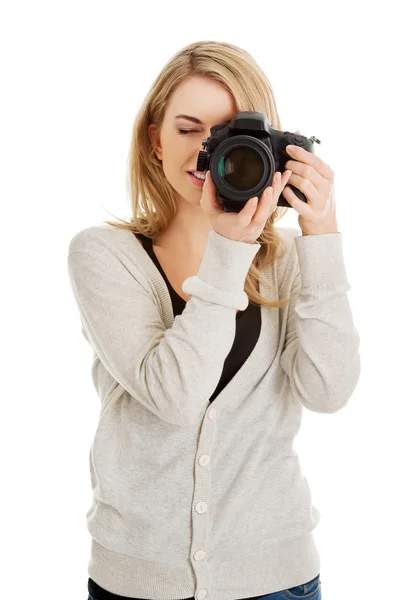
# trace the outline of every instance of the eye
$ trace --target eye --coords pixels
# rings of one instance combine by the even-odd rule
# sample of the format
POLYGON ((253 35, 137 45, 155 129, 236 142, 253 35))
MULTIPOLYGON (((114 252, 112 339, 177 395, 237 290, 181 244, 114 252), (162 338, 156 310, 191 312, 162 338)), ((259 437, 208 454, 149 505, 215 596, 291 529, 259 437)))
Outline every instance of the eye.
POLYGON ((195 130, 179 129, 178 130, 178 131, 180 135, 184 135, 189 133, 196 132, 195 130))

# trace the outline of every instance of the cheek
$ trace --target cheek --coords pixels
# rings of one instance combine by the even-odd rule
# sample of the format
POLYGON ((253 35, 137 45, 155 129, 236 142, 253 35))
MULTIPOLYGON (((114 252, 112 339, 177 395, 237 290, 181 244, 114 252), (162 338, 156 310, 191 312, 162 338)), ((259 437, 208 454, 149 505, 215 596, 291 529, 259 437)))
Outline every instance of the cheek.
POLYGON ((168 160, 163 160, 163 166, 164 172, 166 176, 169 180, 175 180, 181 176, 182 176, 183 170, 182 162, 179 161, 177 156, 176 155, 168 157, 168 160))
POLYGON ((165 135, 163 139, 163 169, 166 177, 170 183, 179 185, 186 184, 192 185, 186 171, 192 167, 196 168, 198 152, 202 149, 201 143, 205 135, 193 136, 186 136, 177 134, 175 135, 165 135))
POLYGON ((181 156, 176 153, 170 155, 167 161, 163 160, 163 166, 164 174, 166 178, 175 190, 180 191, 184 185, 190 183, 189 177, 184 167, 189 164, 188 160, 181 156))
POLYGON ((180 143, 182 144, 175 144, 174 146, 168 154, 166 161, 164 158, 164 169, 170 176, 174 177, 187 175, 186 169, 189 169, 197 160, 197 153, 195 159, 193 159, 195 152, 186 146, 189 145, 180 143))

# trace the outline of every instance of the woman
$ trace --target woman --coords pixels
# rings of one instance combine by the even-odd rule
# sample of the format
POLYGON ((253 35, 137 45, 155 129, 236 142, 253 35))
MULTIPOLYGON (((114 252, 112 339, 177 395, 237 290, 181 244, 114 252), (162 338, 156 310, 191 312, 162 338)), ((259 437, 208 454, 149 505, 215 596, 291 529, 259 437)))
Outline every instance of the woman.
POLYGON ((353 323, 340 234, 337 227, 332 169, 320 159, 302 149, 288 152, 287 170, 266 189, 258 203, 249 201, 239 213, 223 213, 213 181, 195 173, 198 153, 213 124, 222 123, 243 110, 264 112, 273 128, 282 130, 271 87, 260 67, 247 52, 229 43, 198 42, 181 49, 164 67, 147 96, 134 124, 130 160, 131 221, 109 222, 79 231, 69 243, 68 269, 73 291, 80 312, 83 334, 95 352, 91 374, 101 402, 100 418, 89 457, 93 500, 86 521, 92 540, 88 587, 89 599, 153 598, 159 600, 194 598, 201 600, 321 598, 320 561, 313 534, 320 518, 292 443, 300 427, 303 408, 320 413, 334 413, 345 406, 360 378, 359 337, 353 323), (298 213, 300 229, 275 227, 275 222, 289 210, 276 206, 281 193, 298 213), (307 203, 301 202, 287 186, 288 180, 306 195, 307 203))

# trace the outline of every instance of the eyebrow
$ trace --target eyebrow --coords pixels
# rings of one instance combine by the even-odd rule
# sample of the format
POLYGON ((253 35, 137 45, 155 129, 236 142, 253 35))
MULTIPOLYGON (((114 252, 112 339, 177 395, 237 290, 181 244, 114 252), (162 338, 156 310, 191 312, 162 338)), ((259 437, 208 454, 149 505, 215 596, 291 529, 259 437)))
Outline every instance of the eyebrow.
POLYGON ((182 118, 193 122, 194 123, 198 124, 203 125, 203 122, 199 119, 195 117, 187 115, 182 114, 178 114, 180 115, 175 116, 175 119, 182 118))

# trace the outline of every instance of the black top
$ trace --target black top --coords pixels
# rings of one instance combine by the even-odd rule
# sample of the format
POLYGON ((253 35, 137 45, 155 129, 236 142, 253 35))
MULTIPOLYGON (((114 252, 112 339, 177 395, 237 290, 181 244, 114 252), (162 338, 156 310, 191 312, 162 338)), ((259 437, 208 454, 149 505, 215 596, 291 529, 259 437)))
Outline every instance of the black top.
MULTIPOLYGON (((221 376, 218 384, 210 399, 210 404, 238 371, 250 355, 257 342, 261 329, 261 310, 259 305, 254 305, 249 302, 248 307, 243 311, 236 314, 236 332, 234 341, 232 347, 225 360, 221 376)), ((147 252, 159 270, 164 279, 169 290, 173 308, 174 317, 182 313, 186 305, 186 301, 174 290, 166 276, 154 252, 153 248, 152 239, 147 237, 142 234, 136 234, 143 242, 143 247, 147 252)), ((123 596, 111 593, 102 588, 90 578, 88 580, 88 591, 94 600, 143 600, 132 597, 123 596)), ((265 593, 248 600, 255 600, 264 597, 265 593)), ((183 600, 195 600, 193 598, 183 600)))

